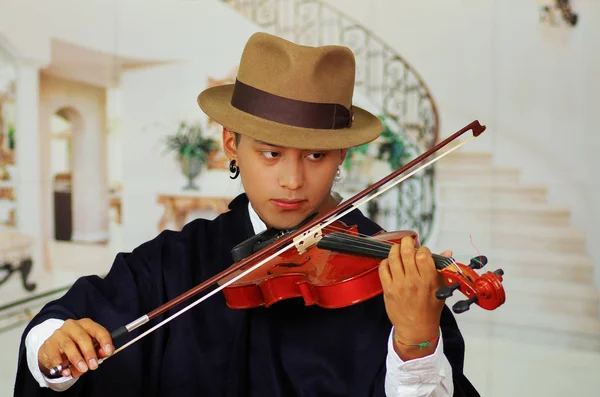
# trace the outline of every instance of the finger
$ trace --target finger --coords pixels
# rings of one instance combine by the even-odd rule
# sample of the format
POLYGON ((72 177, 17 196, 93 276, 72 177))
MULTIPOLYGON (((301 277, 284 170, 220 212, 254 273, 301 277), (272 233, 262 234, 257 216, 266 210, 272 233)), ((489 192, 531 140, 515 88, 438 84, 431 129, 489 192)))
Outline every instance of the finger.
POLYGON ((99 346, 100 347, 98 351, 102 357, 106 357, 111 355, 114 351, 114 347, 111 336, 107 329, 89 319, 82 319, 79 323, 83 329, 85 329, 87 333, 97 341, 99 346))
POLYGON ((73 341, 77 344, 78 349, 83 355, 87 364, 89 369, 94 370, 98 368, 98 360, 95 348, 91 337, 88 333, 80 324, 80 322, 75 322, 69 329, 69 335, 73 341))
POLYGON ((416 261, 418 270, 423 279, 428 281, 435 282, 438 276, 438 273, 435 266, 430 250, 426 247, 420 247, 417 252, 416 257, 416 261))
MULTIPOLYGON (((38 360, 39 364, 49 370, 50 369, 56 367, 64 362, 67 357, 61 353, 61 350, 57 343, 51 339, 50 339, 44 343, 40 349, 38 355, 38 360)), ((70 376, 77 377, 81 376, 81 372, 77 370, 76 366, 72 365, 60 371, 63 377, 68 377, 70 376)))
POLYGON ((388 257, 387 263, 390 271, 391 277, 393 281, 401 280, 405 277, 403 264, 400 258, 400 245, 396 244, 393 244, 390 250, 388 257))
POLYGON ((48 370, 62 364, 64 357, 61 352, 60 348, 51 336, 48 340, 47 339, 41 347, 38 353, 38 364, 48 370))
POLYGON ((450 250, 446 250, 444 251, 439 255, 446 257, 452 257, 453 255, 453 251, 450 250))
POLYGON ((65 354, 70 363, 82 372, 85 372, 89 369, 83 357, 74 341, 63 330, 58 330, 55 334, 56 336, 54 337, 61 351, 61 352, 65 354))
MULTIPOLYGON (((71 375, 73 378, 77 378, 83 375, 83 372, 79 371, 76 366, 72 366, 67 370, 70 370, 71 375)), ((67 376, 69 375, 64 375, 67 376)))
POLYGON ((419 271, 417 267, 416 261, 415 246, 416 246, 414 238, 409 236, 402 238, 400 250, 401 258, 405 274, 407 278, 417 278, 421 277, 419 271))
POLYGON ((382 260, 379 266, 379 274, 382 285, 384 291, 389 289, 392 282, 392 277, 389 266, 389 262, 388 259, 383 259, 385 260, 382 260))

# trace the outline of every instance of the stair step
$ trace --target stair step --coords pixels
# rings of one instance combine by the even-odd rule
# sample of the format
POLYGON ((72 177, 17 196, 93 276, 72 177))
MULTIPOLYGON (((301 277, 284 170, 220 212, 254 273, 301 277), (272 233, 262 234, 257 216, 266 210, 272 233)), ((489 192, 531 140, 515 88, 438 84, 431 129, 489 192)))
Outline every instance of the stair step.
MULTIPOLYGON (((478 275, 500 268, 504 270, 503 285, 507 298, 507 303, 512 303, 504 310, 515 310, 521 312, 527 312, 534 316, 538 311, 552 312, 593 317, 597 317, 600 306, 600 294, 590 278, 584 283, 561 280, 523 278, 512 272, 510 268, 494 261, 484 270, 477 270, 478 275), (513 304, 518 301, 518 305, 513 304)), ((462 297, 462 293, 457 293, 458 297, 462 297)))
POLYGON ((553 280, 577 283, 589 283, 593 278, 593 267, 586 264, 581 265, 573 264, 564 264, 556 265, 520 262, 517 263, 505 260, 488 254, 487 256, 491 266, 495 268, 502 268, 507 274, 524 279, 553 280))
POLYGON ((497 317, 492 321, 489 317, 476 315, 472 317, 473 313, 467 312, 456 316, 459 327, 463 334, 470 335, 479 335, 489 338, 501 338, 520 344, 563 347, 577 350, 600 352, 600 332, 592 330, 600 327, 597 320, 589 319, 579 322, 577 318, 561 315, 545 316, 545 319, 539 319, 543 314, 537 316, 538 320, 524 324, 522 318, 506 315, 501 320, 497 317), (578 327, 582 322, 588 331, 591 327, 591 332, 582 332, 578 327), (574 325, 566 329, 564 325, 556 328, 556 322, 574 325))
POLYGON ((557 296, 552 296, 550 291, 546 291, 542 294, 532 291, 526 291, 514 290, 509 284, 511 277, 507 274, 504 284, 506 295, 507 303, 510 301, 513 305, 506 309, 534 316, 539 312, 561 314, 593 318, 598 317, 599 303, 599 299, 583 298, 579 298, 567 296, 559 296, 564 291, 558 290, 557 296))
POLYGON ((581 282, 588 283, 592 282, 594 275, 594 264, 590 257, 584 255, 554 254, 548 254, 526 250, 499 250, 487 252, 488 259, 493 266, 501 267, 515 275, 525 278, 534 278, 542 280, 547 279, 553 279, 568 282, 581 282))
POLYGON ((456 164, 468 166, 488 166, 492 165, 493 160, 493 156, 491 152, 477 152, 461 151, 460 149, 448 154, 439 160, 439 164, 456 164))
POLYGON ((545 296, 549 299, 567 298, 580 299, 595 302, 600 302, 600 294, 593 284, 593 280, 589 280, 589 283, 577 283, 558 280, 544 280, 526 279, 515 277, 510 277, 508 273, 505 273, 503 284, 507 290, 516 291, 533 295, 545 296))
MULTIPOLYGON (((536 313, 521 312, 508 309, 510 304, 507 298, 507 302, 502 306, 493 311, 486 311, 478 307, 473 307, 468 311, 455 316, 461 329, 465 326, 470 323, 478 324, 483 326, 488 325, 494 329, 500 326, 515 328, 520 332, 535 331, 541 334, 546 333, 567 339, 570 338, 579 338, 600 341, 600 321, 598 318, 541 311, 536 313)), ((448 304, 451 308, 451 303, 448 299, 448 304)))
MULTIPOLYGON (((542 329, 546 329, 563 332, 573 332, 582 334, 595 335, 600 336, 600 320, 596 317, 591 317, 541 311, 533 313, 515 310, 513 308, 518 308, 518 304, 513 302, 512 307, 507 297, 507 300, 504 305, 492 311, 487 311, 477 306, 472 306, 470 310, 455 316, 458 318, 466 317, 470 320, 486 323, 492 323, 496 324, 500 323, 513 326, 528 327, 542 329)), ((452 307, 453 302, 447 300, 449 307, 452 307)))
POLYGON ((440 164, 435 169, 437 181, 455 182, 464 181, 476 182, 499 183, 505 184, 510 183, 517 184, 520 179, 520 170, 516 168, 512 168, 489 166, 480 166, 474 167, 461 165, 447 164, 440 164))
POLYGON ((593 261, 586 255, 561 254, 559 253, 550 254, 528 250, 520 250, 514 249, 510 250, 491 251, 490 254, 494 256, 497 260, 507 261, 511 261, 515 263, 528 263, 547 266, 564 266, 571 265, 584 266, 593 269, 593 261))
POLYGON ((597 317, 599 312, 600 294, 593 284, 593 279, 589 278, 584 282, 573 282, 562 279, 536 279, 519 277, 513 273, 509 273, 509 269, 498 262, 488 270, 493 270, 499 267, 505 271, 503 284, 508 298, 510 296, 513 302, 519 302, 514 308, 520 311, 526 311, 534 315, 539 311, 552 312, 591 317, 597 317))
MULTIPOLYGON (((540 285, 544 288, 548 286, 557 286, 560 292, 571 288, 577 289, 581 284, 586 288, 593 284, 594 270, 593 261, 585 255, 543 254, 525 250, 495 250, 482 252, 488 258, 489 264, 482 270, 491 271, 502 268, 508 280, 519 279, 524 283, 531 283, 535 286, 540 285), (565 285, 565 289, 559 288, 565 285), (559 285, 553 284, 554 281, 559 285)), ((471 257, 478 255, 472 247, 470 255, 463 255, 454 250, 454 257, 459 263, 468 264, 471 257)))
POLYGON ((436 185, 437 183, 438 199, 440 202, 451 203, 458 202, 469 205, 476 202, 515 203, 547 203, 547 188, 540 186, 530 186, 517 183, 499 183, 492 181, 447 181, 441 178, 437 178, 436 185))
POLYGON ((463 223, 457 223, 451 227, 440 227, 436 240, 436 245, 445 249, 450 249, 457 253, 473 252, 473 246, 471 242, 471 237, 475 247, 484 254, 492 250, 529 250, 541 253, 577 254, 582 255, 586 253, 586 239, 584 234, 569 227, 554 226, 550 227, 539 227, 524 225, 513 227, 500 224, 477 224, 467 225, 463 223))
POLYGON ((438 206, 439 209, 438 213, 439 223, 441 227, 451 227, 451 225, 458 223, 468 224, 489 223, 497 223, 510 224, 515 226, 519 226, 524 224, 532 226, 569 226, 571 215, 568 209, 557 207, 553 207, 543 204, 502 204, 480 200, 470 205, 440 202, 438 206))

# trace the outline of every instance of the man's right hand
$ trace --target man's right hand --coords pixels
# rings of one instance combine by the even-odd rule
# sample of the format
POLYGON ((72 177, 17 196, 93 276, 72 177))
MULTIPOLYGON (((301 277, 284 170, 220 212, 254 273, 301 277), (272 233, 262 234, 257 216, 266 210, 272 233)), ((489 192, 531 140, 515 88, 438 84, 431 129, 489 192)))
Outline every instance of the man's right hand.
POLYGON ((42 373, 48 373, 48 370, 59 365, 67 359, 70 363, 70 368, 63 369, 62 376, 69 376, 78 377, 89 370, 94 370, 98 368, 98 357, 103 358, 110 356, 114 352, 114 348, 110 334, 104 327, 87 318, 77 320, 66 320, 61 328, 57 329, 44 343, 39 350, 38 355, 38 364, 42 373), (95 339, 100 347, 97 352, 93 345, 95 339))

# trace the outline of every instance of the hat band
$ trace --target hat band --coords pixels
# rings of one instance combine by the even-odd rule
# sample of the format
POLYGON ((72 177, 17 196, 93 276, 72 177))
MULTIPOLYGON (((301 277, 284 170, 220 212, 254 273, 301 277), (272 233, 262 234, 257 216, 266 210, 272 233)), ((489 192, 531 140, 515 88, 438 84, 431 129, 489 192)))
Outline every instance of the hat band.
POLYGON ((341 129, 351 127, 353 119, 353 111, 339 104, 307 102, 278 96, 248 85, 236 79, 231 101, 232 106, 242 111, 264 119, 296 127, 316 129, 341 129))

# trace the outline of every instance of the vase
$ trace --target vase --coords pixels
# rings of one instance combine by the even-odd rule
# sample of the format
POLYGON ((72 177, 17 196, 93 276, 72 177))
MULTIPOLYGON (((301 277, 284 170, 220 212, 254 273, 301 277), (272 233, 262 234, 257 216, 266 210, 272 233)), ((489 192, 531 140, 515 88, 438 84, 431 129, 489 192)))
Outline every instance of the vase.
POLYGON ((202 161, 196 158, 182 157, 184 158, 180 158, 180 161, 182 172, 188 179, 188 184, 182 189, 187 190, 199 190, 199 187, 194 184, 194 179, 200 174, 202 165, 202 161))

